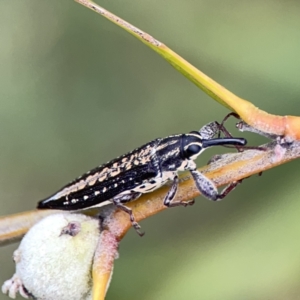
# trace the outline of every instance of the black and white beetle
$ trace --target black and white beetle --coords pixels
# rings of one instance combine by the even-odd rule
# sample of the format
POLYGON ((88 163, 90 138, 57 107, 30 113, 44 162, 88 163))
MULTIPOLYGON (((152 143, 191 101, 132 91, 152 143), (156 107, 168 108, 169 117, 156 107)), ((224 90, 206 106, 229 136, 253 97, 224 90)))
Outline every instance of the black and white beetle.
POLYGON ((242 146, 247 143, 245 139, 229 137, 223 138, 213 138, 220 130, 218 122, 212 122, 203 127, 200 131, 193 131, 187 134, 180 134, 156 139, 130 152, 104 164, 84 174, 65 186, 53 195, 38 203, 38 208, 43 209, 53 209, 72 210, 85 209, 94 206, 103 206, 112 203, 130 215, 130 219, 133 226, 140 235, 140 226, 135 220, 131 209, 124 205, 128 202, 133 201, 140 197, 142 194, 151 192, 157 189, 169 181, 173 182, 171 187, 164 199, 164 204, 168 207, 192 204, 173 201, 177 191, 178 183, 178 171, 182 171, 189 170, 201 194, 207 198, 214 201, 224 198, 228 192, 219 193, 214 183, 198 171, 194 161, 205 149, 213 146, 226 145, 231 145, 242 146))

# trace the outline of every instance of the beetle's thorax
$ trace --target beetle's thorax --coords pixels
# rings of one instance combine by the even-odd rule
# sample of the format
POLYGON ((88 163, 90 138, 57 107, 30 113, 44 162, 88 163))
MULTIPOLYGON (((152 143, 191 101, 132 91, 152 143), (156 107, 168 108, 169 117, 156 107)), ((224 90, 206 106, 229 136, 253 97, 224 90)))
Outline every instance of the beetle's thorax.
POLYGON ((156 152, 156 156, 159 157, 160 163, 161 172, 190 170, 194 168, 195 164, 193 160, 197 158, 197 157, 202 151, 198 153, 191 158, 187 158, 185 154, 186 149, 190 144, 195 143, 201 144, 200 134, 189 133, 191 134, 183 134, 173 135, 160 140, 155 150, 156 152))

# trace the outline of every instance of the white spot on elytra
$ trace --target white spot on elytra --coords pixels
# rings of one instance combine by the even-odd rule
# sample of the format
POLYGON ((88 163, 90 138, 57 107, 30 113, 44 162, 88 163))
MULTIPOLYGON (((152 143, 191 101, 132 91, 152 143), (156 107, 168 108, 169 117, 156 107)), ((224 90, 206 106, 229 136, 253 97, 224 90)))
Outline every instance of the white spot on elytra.
POLYGON ((85 199, 83 200, 87 200, 89 198, 86 194, 83 198, 85 199))
POLYGON ((91 181, 88 183, 90 187, 91 186, 94 185, 96 181, 96 179, 92 181, 91 181))
POLYGON ((94 194, 96 196, 100 194, 100 192, 99 191, 95 191, 94 194))

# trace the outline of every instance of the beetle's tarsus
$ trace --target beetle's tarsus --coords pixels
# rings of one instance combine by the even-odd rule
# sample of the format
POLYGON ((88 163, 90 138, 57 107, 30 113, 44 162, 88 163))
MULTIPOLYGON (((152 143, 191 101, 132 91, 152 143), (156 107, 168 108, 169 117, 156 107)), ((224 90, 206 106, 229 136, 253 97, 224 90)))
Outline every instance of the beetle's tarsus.
POLYGON ((182 202, 184 207, 191 206, 195 204, 195 199, 191 199, 191 200, 183 202, 182 202))

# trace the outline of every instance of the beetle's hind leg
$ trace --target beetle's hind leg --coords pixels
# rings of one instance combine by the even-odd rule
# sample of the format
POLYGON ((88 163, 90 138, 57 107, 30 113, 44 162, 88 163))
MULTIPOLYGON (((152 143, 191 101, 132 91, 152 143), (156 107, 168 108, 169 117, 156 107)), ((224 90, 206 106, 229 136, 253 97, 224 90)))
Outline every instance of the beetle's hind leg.
POLYGON ((192 170, 190 171, 198 189, 201 193, 204 196, 208 199, 214 201, 219 201, 226 197, 228 194, 236 188, 236 186, 242 182, 242 180, 235 181, 226 186, 220 194, 217 189, 217 188, 213 182, 208 178, 200 172, 197 170, 192 170))
POLYGON ((193 205, 194 203, 194 199, 186 202, 177 201, 173 201, 177 192, 179 180, 177 174, 173 179, 173 183, 164 200, 164 205, 168 207, 182 206, 186 207, 188 205, 193 205))
POLYGON ((135 219, 132 211, 133 210, 123 204, 129 202, 130 202, 135 200, 141 196, 142 194, 143 193, 136 192, 132 192, 128 194, 121 194, 114 197, 113 200, 114 205, 115 205, 120 209, 129 214, 131 223, 133 227, 140 236, 144 236, 144 232, 142 232, 139 230, 141 227, 135 220, 135 219))

